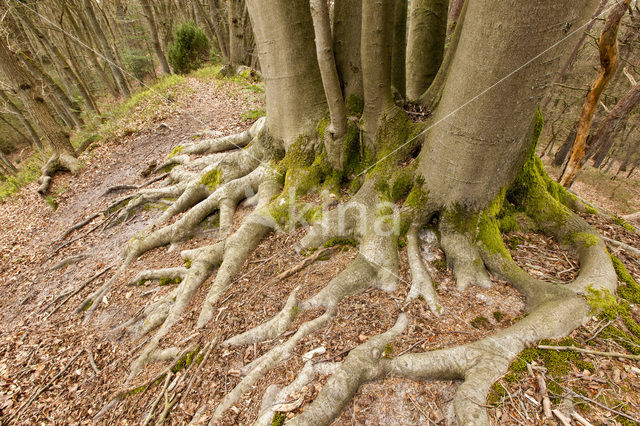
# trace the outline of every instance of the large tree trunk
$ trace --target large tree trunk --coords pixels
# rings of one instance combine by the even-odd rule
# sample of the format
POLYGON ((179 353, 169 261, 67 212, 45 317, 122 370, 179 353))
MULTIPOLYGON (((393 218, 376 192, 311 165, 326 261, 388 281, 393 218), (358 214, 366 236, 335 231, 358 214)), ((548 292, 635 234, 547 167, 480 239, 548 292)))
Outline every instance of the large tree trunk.
MULTIPOLYGON (((171 166, 171 182, 161 188, 148 188, 115 202, 116 220, 127 218, 134 208, 165 197, 175 199, 150 228, 130 240, 123 251, 124 261, 116 273, 76 308, 88 320, 133 261, 147 251, 190 237, 207 216, 219 215, 218 242, 182 252, 186 266, 140 272, 132 282, 139 283, 149 279, 179 281, 175 289, 141 311, 128 324, 142 322, 139 334, 153 333, 132 363, 129 380, 136 376, 148 363, 169 357, 180 359, 182 348, 163 348, 166 338, 198 299, 193 297, 214 273, 195 325, 202 333, 219 326, 215 314, 252 251, 269 232, 313 223, 294 248, 308 251, 345 240, 357 245, 355 260, 317 291, 293 290, 279 312, 269 320, 221 342, 224 347, 270 342, 264 353, 246 366, 235 387, 209 405, 203 403, 191 421, 196 425, 211 411, 210 425, 223 421, 231 408, 273 369, 299 351, 302 342, 334 324, 344 299, 376 289, 382 293, 398 291, 400 222, 406 224, 407 257, 412 281, 404 306, 420 295, 435 316, 442 311, 420 253, 419 230, 429 221, 438 221, 441 244, 461 292, 468 284, 493 285, 487 270, 511 282, 525 297, 528 316, 478 341, 440 350, 392 356, 384 349, 408 327, 409 319, 398 307, 396 325, 352 349, 344 360, 329 364, 308 362, 291 385, 303 386, 317 373, 330 376, 316 397, 288 425, 327 425, 334 421, 362 384, 387 377, 460 380, 453 403, 458 424, 489 425, 483 403, 493 382, 506 372, 518 352, 542 339, 565 336, 593 315, 584 295, 589 287, 615 292, 617 280, 607 251, 587 223, 569 209, 580 205, 546 175, 533 151, 543 125, 538 106, 569 42, 547 50, 566 35, 566 26, 584 26, 596 0, 468 2, 458 24, 436 94, 440 101, 429 122, 416 124, 392 101, 391 52, 394 0, 362 1, 359 49, 336 42, 336 33, 346 34, 341 6, 360 2, 336 2, 335 50, 360 52, 364 106, 360 120, 349 120, 345 142, 348 160, 342 172, 330 166, 322 140, 328 124, 338 114, 329 105, 339 100, 328 48, 328 27, 323 3, 317 44, 308 0, 247 0, 265 82, 267 117, 240 134, 219 138, 194 138, 194 142, 176 148, 162 168, 171 166), (503 242, 498 224, 502 213, 515 221, 514 207, 537 228, 576 250, 582 270, 574 282, 561 286, 533 279, 514 262, 503 242), (234 211, 240 202, 258 191, 257 207, 234 227, 234 211), (339 204, 316 215, 314 199, 324 196, 339 204), (296 212, 301 204, 312 211, 296 212)), ((259 425, 275 424, 277 405, 290 399, 290 386, 265 394, 255 423, 259 425)), ((337 61, 338 76, 345 78, 345 62, 337 61)), ((342 82, 345 93, 353 94, 354 87, 342 82)))
POLYGON ((425 179, 430 198, 451 207, 458 204, 472 208, 483 208, 512 180, 532 147, 527 132, 528 126, 544 94, 544 89, 556 70, 562 49, 543 52, 546 48, 565 35, 559 21, 583 23, 584 10, 569 6, 571 2, 565 1, 543 6, 537 3, 526 4, 523 9, 504 2, 498 8, 489 8, 477 2, 469 2, 459 42, 434 120, 437 124, 430 130, 420 157, 420 169, 425 179), (495 16, 501 16, 500 30, 486 31, 487 22, 493 22, 495 16), (523 31, 533 19, 540 31, 533 34, 523 31), (539 54, 543 55, 515 73, 514 68, 528 62, 539 54), (510 117, 498 126, 495 117, 510 117), (482 57, 481 62, 474 59, 482 57))
POLYGON ((313 25, 308 1, 300 0, 291 1, 281 0, 267 2, 263 0, 248 0, 247 4, 253 20, 253 28, 256 35, 257 46, 261 68, 264 79, 267 104, 267 127, 272 136, 283 141, 288 148, 302 134, 310 134, 315 133, 318 121, 326 115, 327 107, 317 60, 314 39, 313 25))
POLYGON ((409 22, 409 29, 407 47, 407 98, 411 101, 417 101, 433 81, 437 73, 443 58, 447 25, 447 20, 449 0, 413 0, 410 5, 409 22))

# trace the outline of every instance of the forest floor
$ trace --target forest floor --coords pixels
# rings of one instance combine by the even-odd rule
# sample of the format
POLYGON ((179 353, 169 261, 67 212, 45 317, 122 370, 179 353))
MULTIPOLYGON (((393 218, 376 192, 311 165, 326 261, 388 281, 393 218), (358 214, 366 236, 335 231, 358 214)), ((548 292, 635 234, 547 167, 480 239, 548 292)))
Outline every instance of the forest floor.
MULTIPOLYGON (((141 424, 164 389, 163 373, 172 365, 156 362, 125 386, 130 364, 146 340, 128 329, 116 329, 146 305, 170 291, 170 286, 130 286, 126 284, 139 270, 182 265, 179 252, 217 238, 216 229, 204 227, 201 232, 173 249, 159 248, 143 255, 113 287, 91 321, 85 325, 73 309, 114 271, 107 271, 74 294, 89 278, 119 263, 119 252, 127 241, 163 211, 156 207, 141 210, 127 222, 103 229, 99 217, 61 241, 64 231, 95 213, 100 213, 121 194, 102 196, 110 186, 145 183, 144 171, 164 160, 176 144, 199 130, 212 129, 227 135, 247 128, 263 106, 260 85, 201 76, 186 77, 172 97, 172 107, 160 107, 152 114, 138 114, 145 104, 138 105, 127 118, 130 130, 104 140, 82 156, 84 167, 78 175, 56 175, 47 204, 36 194, 34 182, 0 205, 0 422, 19 424, 90 424, 94 419, 101 424, 141 424), (81 253, 87 257, 66 266, 59 262, 81 253), (109 404, 120 391, 127 391, 125 397, 109 404)), ((554 407, 569 417, 575 411, 594 424, 629 424, 640 417, 640 362, 626 359, 531 348, 494 387, 487 402, 494 424, 560 424, 557 417, 544 419, 538 375, 545 380, 554 407)), ((276 314, 295 286, 303 298, 320 289, 356 256, 356 248, 342 247, 277 283, 271 279, 305 261, 293 248, 305 229, 269 235, 248 259, 242 272, 217 305, 216 320, 197 336, 192 333, 207 286, 197 292, 182 321, 162 343, 168 345, 188 342, 203 347, 208 341, 224 339, 255 326, 276 314)), ((442 254, 435 246, 433 233, 425 232, 420 236, 444 313, 437 318, 417 299, 404 309, 411 319, 410 327, 389 349, 389 357, 412 351, 426 351, 477 340, 509 325, 525 315, 523 297, 507 283, 496 279, 491 289, 473 287, 460 294, 442 254)), ((303 364, 301 355, 320 346, 325 350, 315 359, 341 361, 352 348, 392 326, 401 310, 410 282, 405 250, 400 253, 400 287, 392 293, 371 290, 342 301, 339 314, 331 326, 304 339, 294 356, 267 374, 228 411, 223 424, 251 424, 255 419, 267 386, 291 382, 303 364)), ((458 383, 387 379, 362 386, 335 424, 404 425, 449 423, 452 418, 451 402, 458 383)), ((210 414, 216 403, 240 381, 240 368, 263 354, 278 342, 271 341, 245 348, 214 347, 206 360, 175 372, 195 380, 170 413, 167 424, 186 424, 203 403, 210 414)), ((517 233, 505 236, 515 260, 534 277, 561 283, 574 278, 579 266, 571 254, 563 250, 552 239, 533 234, 517 233)), ((622 316, 607 318, 595 315, 589 323, 574 332, 564 343, 598 351, 640 353, 640 341, 627 332, 622 343, 608 329, 628 330, 622 316)), ((604 235, 640 249, 640 233, 613 217, 585 216, 604 235)), ((296 396, 299 406, 286 415, 292 418, 314 398, 327 379, 318 376, 296 396)), ((610 246, 636 280, 640 279, 640 259, 610 246)), ((581 182, 577 191, 599 205, 598 189, 581 182)), ((629 305, 630 317, 640 321, 640 306, 629 305)), ((234 220, 236 228, 250 207, 241 207, 234 220)), ((290 325, 293 331, 313 313, 307 313, 290 325)), ((156 414, 165 407, 161 398, 156 414)), ((615 211, 615 202, 605 206, 615 211)))

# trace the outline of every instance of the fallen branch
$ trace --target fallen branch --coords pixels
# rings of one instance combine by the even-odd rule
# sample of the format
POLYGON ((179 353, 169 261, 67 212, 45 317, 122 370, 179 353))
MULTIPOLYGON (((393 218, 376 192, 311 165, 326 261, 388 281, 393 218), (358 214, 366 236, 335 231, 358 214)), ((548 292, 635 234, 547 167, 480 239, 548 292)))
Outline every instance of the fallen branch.
POLYGON ((608 243, 612 245, 620 248, 636 256, 640 256, 640 249, 638 249, 622 242, 608 238, 603 236, 602 239, 608 243))
POLYGON ((297 273, 315 261, 324 254, 329 254, 334 251, 334 247, 329 247, 318 250, 310 256, 306 258, 301 262, 295 266, 277 275, 277 276, 270 280, 262 287, 257 291, 254 294, 249 300, 250 301, 254 299, 259 294, 267 287, 272 284, 278 281, 281 281, 297 273))
POLYGON ((83 283, 75 290, 71 293, 52 311, 42 320, 48 319, 52 315, 66 303, 70 299, 84 289, 87 285, 93 281, 98 278, 112 268, 114 266, 109 266, 93 276, 83 283))
POLYGON ((554 350, 561 351, 565 350, 573 351, 586 354, 609 357, 618 358, 622 358, 636 360, 640 360, 640 355, 636 355, 626 354, 615 352, 603 352, 587 349, 571 346, 558 346, 538 345, 539 350, 540 349, 554 350))
POLYGON ((83 227, 89 223, 100 215, 100 213, 95 213, 95 214, 87 218, 81 222, 73 226, 64 232, 55 242, 58 242, 63 240, 70 234, 74 231, 79 229, 83 227))
POLYGON ((73 264, 78 263, 83 260, 89 257, 90 256, 84 253, 80 253, 82 254, 74 255, 70 256, 62 260, 51 268, 50 271, 54 271, 70 265, 73 264))
POLYGON ((164 174, 157 176, 142 184, 138 185, 118 185, 108 188, 101 196, 105 196, 111 193, 116 192, 128 190, 138 190, 145 187, 150 185, 165 178, 170 174, 165 173, 164 174))
POLYGON ((9 418, 8 423, 15 418, 17 422, 22 412, 24 410, 47 389, 68 370, 68 369, 79 357, 86 350, 83 348, 77 353, 63 369, 46 384, 42 387, 31 397, 9 418))

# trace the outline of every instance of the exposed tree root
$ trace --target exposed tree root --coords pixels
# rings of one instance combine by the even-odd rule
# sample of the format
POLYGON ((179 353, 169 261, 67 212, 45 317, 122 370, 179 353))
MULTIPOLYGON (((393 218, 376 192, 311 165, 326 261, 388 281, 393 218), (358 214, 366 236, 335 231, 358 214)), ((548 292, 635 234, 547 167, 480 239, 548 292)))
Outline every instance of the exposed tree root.
POLYGON ((74 174, 78 173, 81 167, 81 163, 73 156, 67 153, 54 153, 41 169, 41 176, 38 180, 39 185, 37 192, 41 195, 47 194, 54 172, 67 170, 74 174))
MULTIPOLYGON (((439 218, 440 242, 461 291, 470 285, 491 286, 488 271, 509 281, 526 296, 528 315, 515 325, 472 343, 425 353, 403 353, 392 359, 384 348, 405 331, 410 319, 402 312, 392 328, 352 349, 342 363, 307 362, 294 381, 281 389, 271 386, 264 396, 256 424, 268 424, 278 410, 293 410, 298 404, 284 405, 288 397, 318 374, 331 376, 314 401, 291 424, 328 424, 337 417, 363 383, 388 377, 461 380, 453 404, 459 424, 489 424, 483 403, 493 382, 499 378, 522 350, 544 338, 561 338, 590 318, 590 308, 584 297, 590 286, 614 292, 617 280, 603 243, 583 220, 566 207, 575 205, 575 200, 552 184, 537 162, 530 158, 513 187, 502 192, 489 208, 475 213, 420 205, 422 212, 408 219, 407 251, 412 281, 405 305, 420 296, 436 316, 441 310, 431 278, 420 254, 419 228, 433 215, 439 218), (563 285, 535 280, 516 264, 503 244, 500 227, 503 215, 512 214, 515 205, 534 227, 577 252, 582 270, 574 282, 563 285)), ((128 284, 142 285, 149 281, 176 285, 168 293, 136 314, 123 328, 142 321, 138 335, 153 334, 131 366, 129 381, 150 362, 175 359, 185 353, 182 346, 163 348, 161 342, 183 315, 195 293, 214 272, 215 276, 201 307, 197 323, 198 330, 211 322, 220 299, 265 235, 281 226, 273 217, 274 206, 281 207, 286 197, 276 197, 282 191, 274 170, 263 162, 280 159, 281 149, 261 132, 262 121, 246 132, 226 138, 205 139, 179 148, 164 167, 171 167, 169 184, 162 188, 141 188, 137 193, 118 200, 111 207, 125 220, 137 207, 169 198, 174 200, 152 228, 133 238, 123 252, 124 263, 115 275, 82 303, 88 320, 108 290, 136 258, 151 249, 180 242, 191 235, 205 218, 219 215, 218 242, 180 253, 186 266, 139 272, 128 284), (257 206, 235 230, 231 223, 238 203, 257 197, 257 206), (244 149, 225 152, 243 145, 244 149), (191 155, 204 155, 192 160, 191 155)), ((398 285, 398 244, 400 216, 380 189, 375 174, 367 179, 353 197, 331 210, 325 211, 300 242, 300 249, 315 249, 333 241, 350 240, 358 246, 358 257, 314 295, 302 300, 293 289, 280 311, 270 319, 223 341, 223 346, 244 346, 269 341, 276 342, 267 352, 242 368, 240 382, 213 406, 202 404, 192 422, 200 418, 208 408, 212 409, 211 425, 221 420, 225 412, 271 370, 292 356, 302 340, 332 323, 344 298, 375 288, 391 293, 398 285), (302 313, 320 308, 322 313, 300 324, 295 331, 289 328, 302 313)), ((164 420, 181 396, 170 392, 171 384, 158 395, 157 406, 164 395, 165 404, 159 418, 164 420)), ((284 274, 294 274, 320 255, 321 250, 284 274)), ((176 379, 177 388, 183 380, 176 379)))

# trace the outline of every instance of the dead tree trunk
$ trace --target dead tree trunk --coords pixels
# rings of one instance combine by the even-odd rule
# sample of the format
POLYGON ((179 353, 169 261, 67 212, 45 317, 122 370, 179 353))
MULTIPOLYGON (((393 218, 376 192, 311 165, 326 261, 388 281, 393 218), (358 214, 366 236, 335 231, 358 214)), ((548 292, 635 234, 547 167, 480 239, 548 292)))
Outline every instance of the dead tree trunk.
POLYGON ((579 119, 576 137, 570 152, 569 159, 563 170, 559 180, 560 184, 565 187, 570 187, 575 179, 585 154, 586 141, 590 131, 592 119, 601 94, 618 66, 617 35, 621 19, 626 12, 630 0, 625 0, 612 8, 607 18, 599 40, 599 49, 601 70, 598 76, 591 86, 588 93, 579 119))

